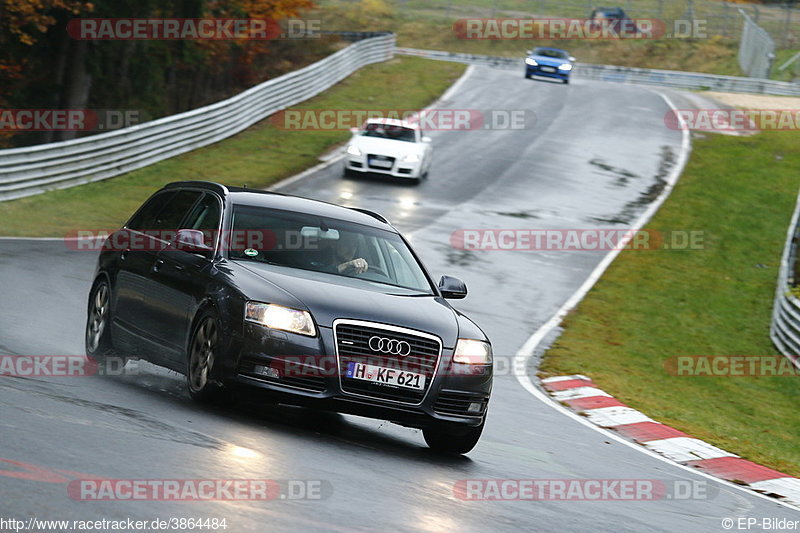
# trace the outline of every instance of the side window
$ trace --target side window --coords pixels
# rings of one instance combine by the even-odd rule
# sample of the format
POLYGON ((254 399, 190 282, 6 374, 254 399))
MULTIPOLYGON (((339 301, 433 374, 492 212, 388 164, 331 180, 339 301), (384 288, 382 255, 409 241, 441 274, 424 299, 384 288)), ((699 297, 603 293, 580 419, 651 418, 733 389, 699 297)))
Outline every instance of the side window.
POLYGON ((160 212, 156 218, 153 227, 147 229, 175 231, 179 229, 179 225, 187 213, 199 198, 201 193, 197 191, 188 191, 184 190, 176 193, 167 204, 160 212))
POLYGON ((165 205, 174 195, 174 190, 157 194, 149 199, 139 211, 134 216, 127 225, 127 228, 138 231, 144 231, 152 229, 155 223, 156 218, 165 205))
POLYGON ((220 218, 220 201, 215 195, 206 193, 203 197, 194 207, 185 221, 182 225, 182 228, 194 229, 204 231, 214 231, 218 229, 220 218))

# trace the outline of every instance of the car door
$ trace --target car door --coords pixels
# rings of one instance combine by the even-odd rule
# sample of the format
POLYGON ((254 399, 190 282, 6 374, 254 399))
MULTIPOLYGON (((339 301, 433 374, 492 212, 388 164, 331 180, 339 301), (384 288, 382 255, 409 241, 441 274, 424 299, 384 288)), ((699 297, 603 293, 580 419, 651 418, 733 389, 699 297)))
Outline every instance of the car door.
MULTIPOLYGON (((174 242, 162 251, 157 256, 151 278, 150 307, 153 333, 159 343, 169 348, 169 354, 178 366, 182 365, 185 346, 191 325, 192 313, 198 299, 202 296, 203 281, 209 274, 212 264, 213 253, 191 252, 178 249, 174 242)), ((206 193, 201 196, 178 226, 178 229, 193 229, 202 231, 208 236, 206 240, 213 249, 219 233, 222 205, 220 197, 212 193, 206 193)))
POLYGON ((147 336, 144 321, 146 317, 145 302, 148 278, 155 260, 158 241, 153 234, 159 214, 177 191, 165 191, 154 195, 138 210, 127 224, 118 232, 121 234, 109 240, 119 246, 115 251, 117 255, 116 270, 112 293, 112 303, 113 317, 112 334, 117 342, 125 348, 135 351, 141 351, 142 340, 147 336))
POLYGON ((147 270, 144 276, 144 297, 141 307, 141 312, 137 313, 137 326, 141 332, 147 357, 157 364, 165 364, 176 357, 171 347, 161 342, 157 332, 164 326, 160 322, 165 314, 163 305, 181 305, 166 295, 160 295, 154 277, 158 274, 159 268, 157 261, 161 251, 170 246, 170 240, 186 216, 202 194, 200 190, 179 189, 170 198, 158 214, 149 229, 148 256, 147 270))

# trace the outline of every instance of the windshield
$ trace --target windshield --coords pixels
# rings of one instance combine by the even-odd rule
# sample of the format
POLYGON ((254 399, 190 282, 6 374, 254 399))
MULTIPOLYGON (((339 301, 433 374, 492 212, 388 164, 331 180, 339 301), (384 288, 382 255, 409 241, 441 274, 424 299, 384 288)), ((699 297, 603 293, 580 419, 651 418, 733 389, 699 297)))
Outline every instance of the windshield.
POLYGON ((566 52, 558 50, 543 48, 536 48, 532 54, 535 55, 546 57, 562 59, 568 59, 569 56, 566 52))
POLYGON ((395 233, 348 222, 305 214, 270 209, 261 207, 240 205, 234 207, 229 255, 231 259, 251 261, 292 268, 318 272, 404 288, 433 295, 430 284, 421 267, 401 237, 395 233))
POLYGON ((415 130, 413 129, 401 126, 378 123, 367 123, 361 135, 368 137, 373 137, 404 141, 409 142, 416 142, 415 130))

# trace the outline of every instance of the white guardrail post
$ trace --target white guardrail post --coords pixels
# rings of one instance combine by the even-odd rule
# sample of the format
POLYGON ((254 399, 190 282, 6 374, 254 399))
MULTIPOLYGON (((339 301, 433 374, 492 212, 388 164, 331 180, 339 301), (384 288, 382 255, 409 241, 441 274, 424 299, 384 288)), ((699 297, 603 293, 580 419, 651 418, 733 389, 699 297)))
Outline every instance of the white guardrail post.
POLYGON ((798 195, 796 207, 787 232, 785 247, 782 255, 777 283, 770 334, 772 340, 778 350, 800 368, 800 314, 800 300, 791 293, 791 287, 799 281, 795 276, 795 268, 798 239, 800 239, 800 228, 797 223, 800 218, 800 195, 798 195))
POLYGON ((216 142, 231 136, 281 110, 310 98, 329 88, 365 65, 385 61, 394 57, 395 34, 385 33, 363 39, 311 65, 255 86, 233 97, 207 106, 123 129, 68 141, 18 148, 0 150, 0 202, 114 177, 216 142))

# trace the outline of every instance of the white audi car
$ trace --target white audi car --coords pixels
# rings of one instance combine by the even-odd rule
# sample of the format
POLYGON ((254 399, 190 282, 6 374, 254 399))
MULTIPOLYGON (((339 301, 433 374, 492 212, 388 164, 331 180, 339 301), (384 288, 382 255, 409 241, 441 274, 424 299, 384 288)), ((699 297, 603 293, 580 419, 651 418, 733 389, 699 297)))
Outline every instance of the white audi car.
POLYGON ((345 165, 345 175, 352 175, 356 173, 376 173, 418 181, 427 176, 431 162, 432 151, 431 138, 424 136, 418 124, 387 118, 376 118, 367 120, 361 129, 353 129, 354 134, 347 146, 347 153, 345 165))

